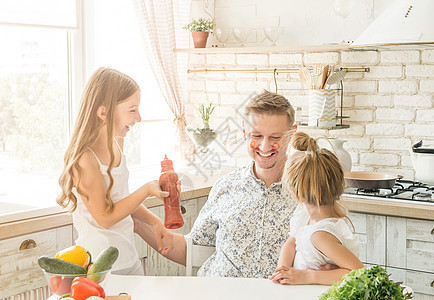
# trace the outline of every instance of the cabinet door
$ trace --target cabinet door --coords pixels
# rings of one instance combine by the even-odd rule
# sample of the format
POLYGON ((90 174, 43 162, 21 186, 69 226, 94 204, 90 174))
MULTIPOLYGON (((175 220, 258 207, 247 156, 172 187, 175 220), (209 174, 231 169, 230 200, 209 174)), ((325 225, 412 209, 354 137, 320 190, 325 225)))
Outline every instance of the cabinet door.
POLYGON ((48 285, 42 271, 37 262, 38 258, 43 255, 47 255, 54 256, 58 251, 63 249, 72 245, 72 225, 62 227, 3 240, 0 241, 0 299, 15 295, 24 292, 48 285))
POLYGON ((349 216, 355 227, 355 232, 360 244, 360 252, 359 259, 365 264, 372 264, 385 266, 386 260, 386 218, 385 216, 357 213, 350 213, 349 216))
MULTIPOLYGON (((147 270, 146 275, 157 276, 181 276, 185 275, 185 267, 169 260, 161 255, 151 247, 147 246, 147 256, 145 269, 147 270)), ((184 227, 172 231, 177 233, 184 234, 189 233, 200 210, 206 201, 207 197, 202 197, 181 202, 186 211, 183 215, 184 223, 184 227)), ((164 206, 160 206, 149 209, 155 214, 164 222, 164 206)))
POLYGON ((387 267, 386 269, 389 274, 391 279, 396 282, 403 282, 403 284, 411 288, 415 293, 414 300, 423 299, 434 299, 434 274, 432 273, 421 272, 417 271, 400 269, 391 267, 387 267))
POLYGON ((349 213, 349 217, 354 227, 355 231, 355 235, 358 240, 359 244, 359 258, 365 265, 366 263, 366 214, 358 213, 349 213))
POLYGON ((430 221, 395 217, 387 217, 387 264, 388 266, 427 272, 434 273, 434 222, 430 221))

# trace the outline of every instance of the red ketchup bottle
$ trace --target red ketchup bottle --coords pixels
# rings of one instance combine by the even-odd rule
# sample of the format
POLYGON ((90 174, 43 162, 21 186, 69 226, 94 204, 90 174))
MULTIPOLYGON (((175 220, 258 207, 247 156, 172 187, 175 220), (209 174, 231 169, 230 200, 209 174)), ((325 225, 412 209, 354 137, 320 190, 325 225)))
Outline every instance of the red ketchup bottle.
POLYGON ((177 188, 178 177, 173 168, 173 162, 165 155, 164 161, 161 161, 161 174, 159 179, 159 183, 162 190, 169 192, 169 196, 164 198, 165 217, 164 224, 166 228, 170 229, 174 229, 182 227, 184 225, 184 221, 181 214, 180 203, 180 199, 179 194, 177 188))

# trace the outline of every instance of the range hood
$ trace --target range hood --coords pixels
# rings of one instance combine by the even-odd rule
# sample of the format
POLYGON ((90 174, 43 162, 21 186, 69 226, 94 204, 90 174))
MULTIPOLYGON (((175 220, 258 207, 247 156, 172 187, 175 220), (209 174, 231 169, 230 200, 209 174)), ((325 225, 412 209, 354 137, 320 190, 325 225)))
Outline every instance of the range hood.
POLYGON ((434 0, 396 0, 387 7, 361 35, 351 44, 350 48, 356 49, 361 48, 372 48, 376 49, 387 48, 389 49, 393 47, 400 46, 399 48, 434 48, 434 0))

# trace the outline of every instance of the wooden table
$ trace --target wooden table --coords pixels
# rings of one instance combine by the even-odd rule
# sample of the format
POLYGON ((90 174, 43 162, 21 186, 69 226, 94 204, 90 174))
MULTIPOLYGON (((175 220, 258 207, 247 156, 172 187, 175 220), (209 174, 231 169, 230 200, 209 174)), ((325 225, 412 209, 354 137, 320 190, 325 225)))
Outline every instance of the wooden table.
POLYGON ((328 289, 330 286, 310 285, 282 285, 274 283, 267 279, 231 278, 196 277, 176 276, 171 277, 159 276, 124 276, 111 274, 104 285, 106 291, 106 295, 117 295, 123 292, 130 294, 132 300, 147 299, 157 300, 161 299, 174 300, 201 300, 205 299, 210 300, 223 300, 235 299, 258 300, 269 299, 276 300, 301 299, 305 300, 314 299, 318 299, 318 296, 328 289))

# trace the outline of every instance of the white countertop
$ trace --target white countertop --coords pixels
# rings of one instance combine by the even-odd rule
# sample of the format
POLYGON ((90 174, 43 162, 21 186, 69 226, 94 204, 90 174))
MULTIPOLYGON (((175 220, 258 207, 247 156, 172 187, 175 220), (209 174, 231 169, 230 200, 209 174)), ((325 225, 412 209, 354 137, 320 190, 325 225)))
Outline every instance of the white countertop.
POLYGON ((104 285, 106 295, 110 296, 125 292, 131 295, 132 300, 146 299, 159 300, 167 299, 168 300, 201 300, 205 299, 209 300, 236 299, 256 300, 271 299, 275 300, 284 299, 300 299, 304 300, 315 299, 329 288, 329 286, 311 285, 282 285, 274 283, 267 279, 235 278, 190 277, 182 276, 164 277, 166 276, 123 276, 111 274, 104 285))

